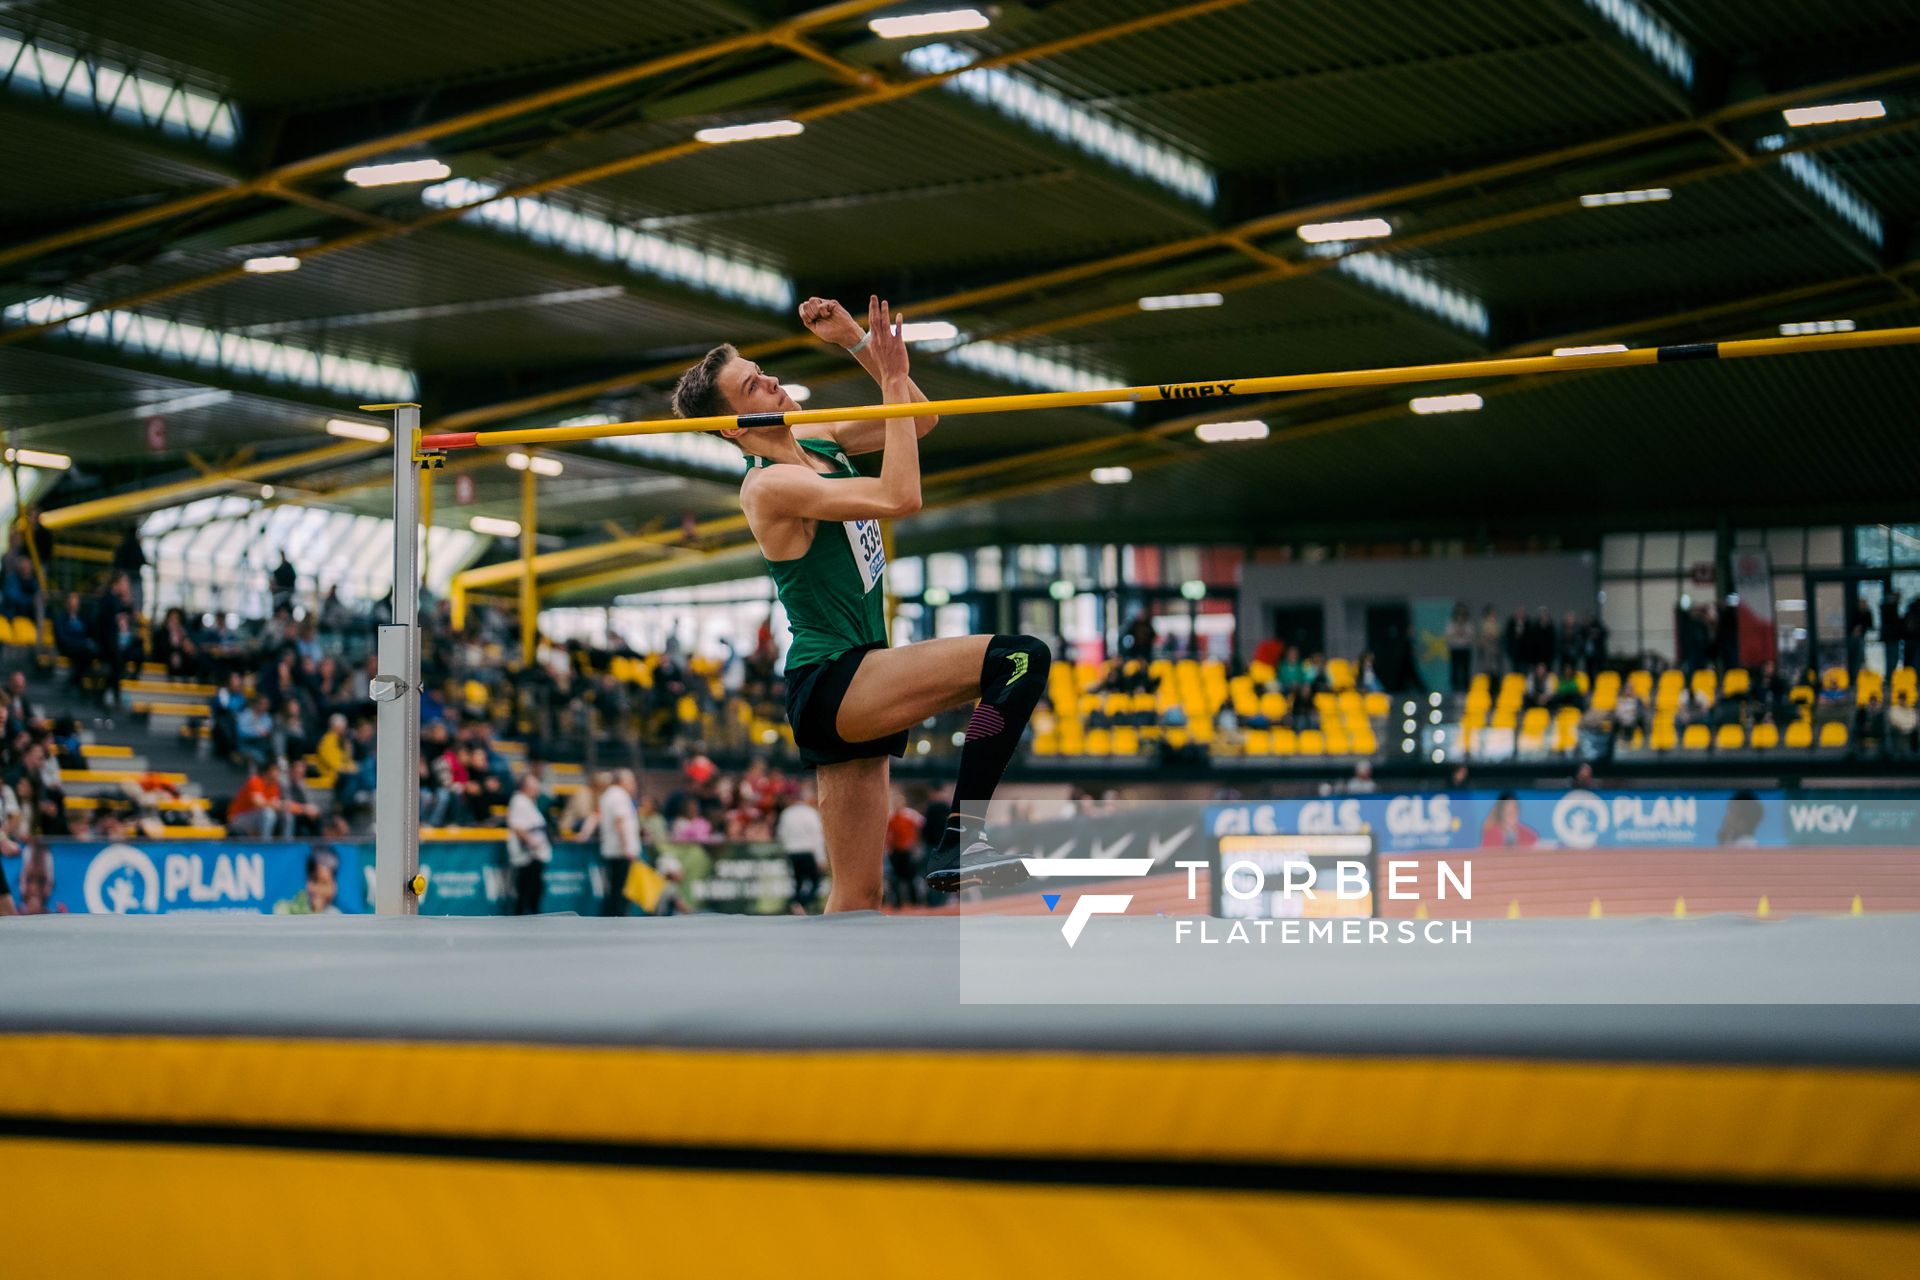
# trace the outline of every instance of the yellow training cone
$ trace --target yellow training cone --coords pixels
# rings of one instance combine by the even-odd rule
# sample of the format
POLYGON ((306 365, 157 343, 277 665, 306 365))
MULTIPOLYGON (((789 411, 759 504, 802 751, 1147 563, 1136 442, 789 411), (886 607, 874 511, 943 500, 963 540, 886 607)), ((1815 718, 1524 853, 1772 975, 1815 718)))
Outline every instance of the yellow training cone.
POLYGON ((1761 918, 1766 918, 1770 916, 1770 906, 1768 897, 1764 894, 1759 901, 1757 908, 1757 916, 1761 918))
POLYGON ((1674 905, 1673 914, 1674 918, 1686 918, 1687 914, 1686 904, 1683 897, 1677 898, 1674 905))
POLYGON ((1863 905, 1861 897, 1857 894, 1853 897, 1849 914, 1856 916, 1863 915, 1863 905))
POLYGON ((1519 919, 1521 914, 1519 904, 1517 900, 1510 900, 1506 915, 1508 919, 1519 919))
POLYGON ((1603 917, 1603 911, 1601 902, 1597 897, 1591 900, 1587 916, 1591 919, 1599 919, 1603 917))

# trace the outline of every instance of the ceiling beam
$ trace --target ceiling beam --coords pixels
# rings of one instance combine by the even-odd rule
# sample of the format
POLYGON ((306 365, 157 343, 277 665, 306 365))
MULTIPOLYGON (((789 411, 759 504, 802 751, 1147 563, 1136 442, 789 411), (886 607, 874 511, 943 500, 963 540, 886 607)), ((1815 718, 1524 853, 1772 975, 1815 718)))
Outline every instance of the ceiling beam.
POLYGON ((760 31, 750 31, 647 59, 431 122, 382 135, 277 166, 252 178, 161 202, 147 208, 0 249, 0 267, 245 198, 275 195, 279 188, 397 150, 444 138, 602 93, 745 49, 765 46, 775 35, 843 22, 883 7, 894 0, 840 0, 760 31))
MULTIPOLYGON (((1184 6, 1114 23, 1038 45, 979 60, 964 70, 976 70, 1060 54, 1242 4, 1248 0, 1193 0, 1184 6)), ((706 144, 691 139, 498 191, 481 204, 509 198, 526 198, 598 181, 708 150, 706 144)), ((476 206, 434 209, 411 221, 388 228, 367 228, 295 250, 291 255, 305 260, 362 247, 463 218, 476 206)), ((803 123, 910 97, 934 88, 961 72, 957 70, 853 93, 834 101, 790 113, 790 117, 803 123)), ((245 272, 238 266, 149 288, 138 293, 91 304, 87 312, 127 308, 191 294, 243 279, 245 272)), ((54 325, 27 325, 0 331, 0 346, 45 332, 54 325)), ((843 0, 836 8, 843 17, 882 6, 892 0, 843 0)), ((0 265, 6 265, 8 251, 0 251, 0 265)), ((276 170, 276 182, 292 180, 276 170)), ((753 39, 770 39, 769 33, 759 33, 753 39)))
MULTIPOLYGON (((983 285, 964 287, 944 296, 908 301, 902 305, 922 314, 968 312, 996 302, 1039 294, 1068 285, 1097 281, 1227 247, 1231 237, 1254 240, 1311 222, 1402 206, 1442 195, 1475 189, 1646 147, 1798 103, 1920 75, 1920 63, 1912 62, 1730 104, 1703 117, 1633 130, 1375 191, 1334 198, 1254 218, 1226 230, 1160 243, 983 285)), ((677 363, 653 365, 528 397, 463 410, 429 425, 436 431, 467 430, 677 376, 683 367, 677 363)), ((811 337, 795 335, 753 344, 742 352, 755 359, 804 347, 811 337)))
POLYGON ((276 476, 312 470, 351 461, 360 463, 386 447, 359 443, 337 443, 202 473, 186 479, 112 495, 45 511, 41 520, 50 529, 59 530, 178 505, 224 491, 235 484, 256 482, 276 476))

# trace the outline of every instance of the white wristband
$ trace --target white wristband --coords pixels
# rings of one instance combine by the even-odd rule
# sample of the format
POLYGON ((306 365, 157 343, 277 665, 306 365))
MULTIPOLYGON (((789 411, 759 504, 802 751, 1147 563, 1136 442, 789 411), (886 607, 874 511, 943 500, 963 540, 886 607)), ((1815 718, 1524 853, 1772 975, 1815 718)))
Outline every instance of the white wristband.
POLYGON ((865 349, 869 343, 871 338, 871 331, 862 334, 859 342, 852 346, 844 349, 850 354, 856 355, 865 349))

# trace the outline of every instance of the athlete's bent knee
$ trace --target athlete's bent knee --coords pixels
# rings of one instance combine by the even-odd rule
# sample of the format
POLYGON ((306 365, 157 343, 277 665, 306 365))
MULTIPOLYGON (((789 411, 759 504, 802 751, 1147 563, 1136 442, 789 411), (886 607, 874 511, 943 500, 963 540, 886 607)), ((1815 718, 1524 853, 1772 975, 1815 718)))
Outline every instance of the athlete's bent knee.
POLYGON ((1052 658, 1050 647, 1043 641, 1030 635, 995 635, 989 641, 982 668, 981 699, 995 704, 1013 698, 1036 700, 1045 691, 1052 658))

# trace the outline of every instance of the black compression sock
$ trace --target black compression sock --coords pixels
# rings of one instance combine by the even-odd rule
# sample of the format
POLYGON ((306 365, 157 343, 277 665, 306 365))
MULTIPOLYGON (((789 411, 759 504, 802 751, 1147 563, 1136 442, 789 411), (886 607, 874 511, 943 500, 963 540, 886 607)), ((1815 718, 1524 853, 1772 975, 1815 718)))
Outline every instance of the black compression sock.
POLYGON ((1030 636, 995 635, 989 643, 981 672, 981 694, 965 733, 949 830, 954 830, 962 819, 983 823, 989 801, 1002 778, 1040 698, 1045 694, 1052 653, 1044 642, 1030 636))

